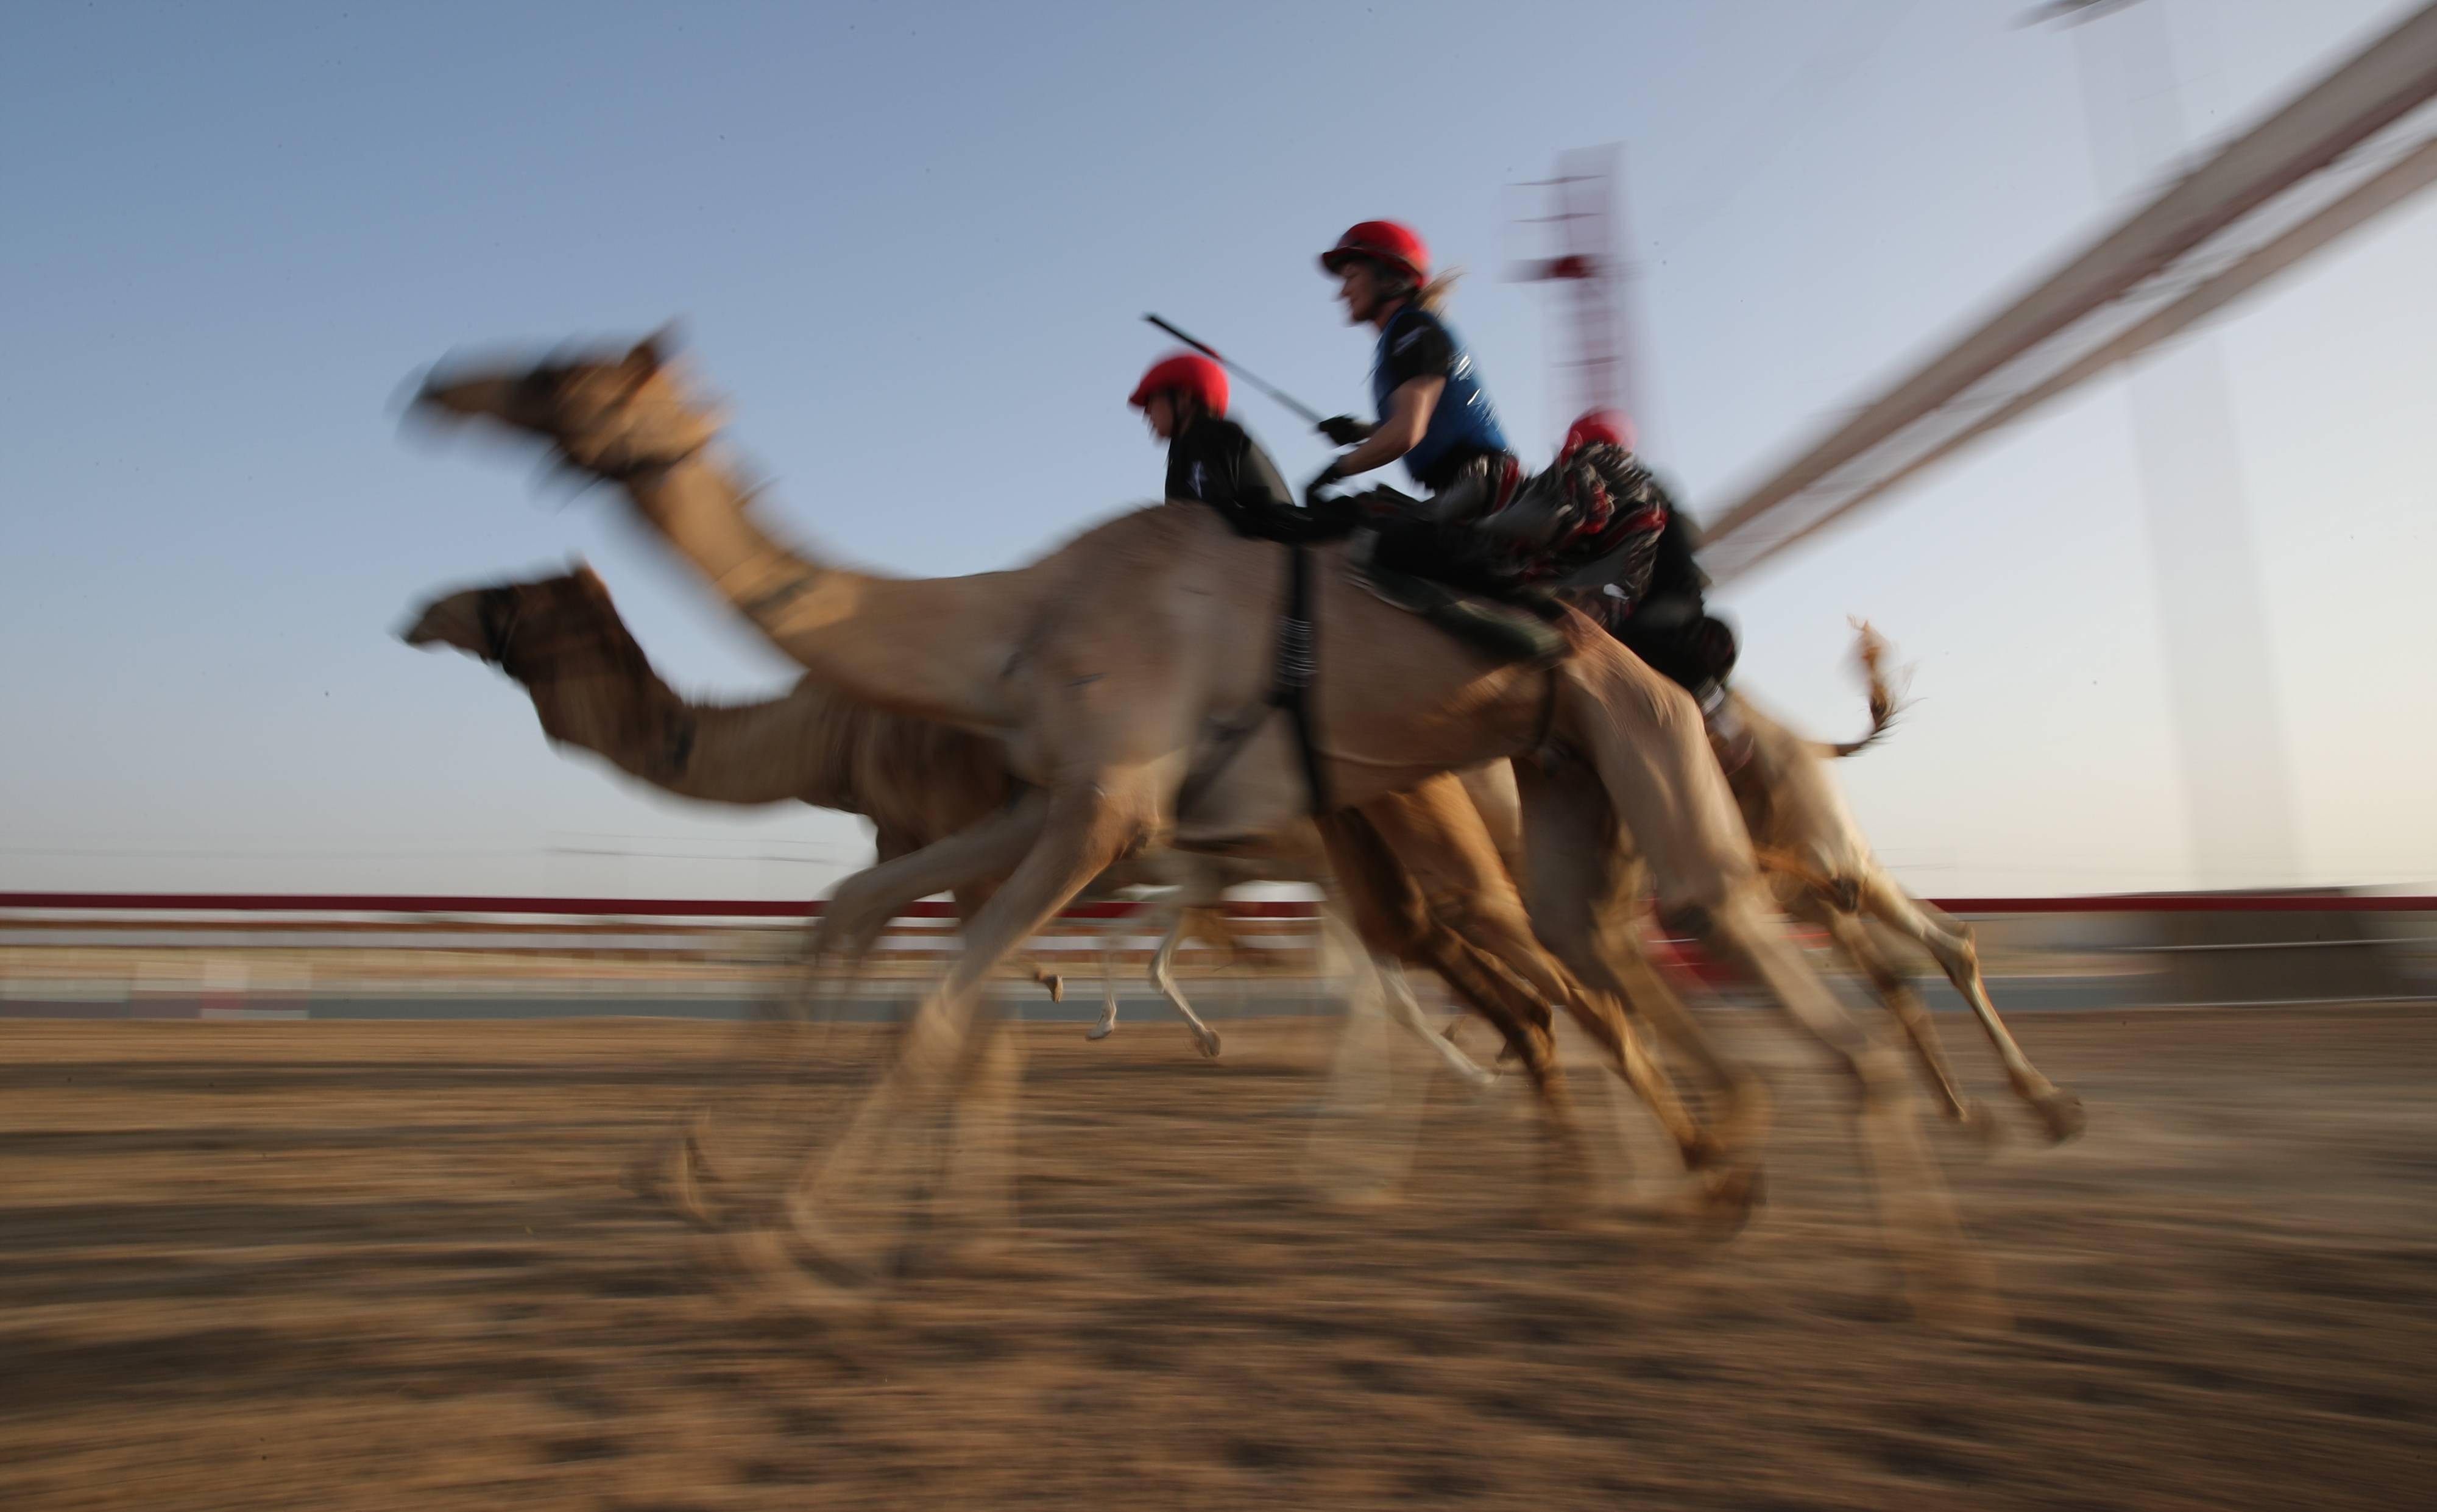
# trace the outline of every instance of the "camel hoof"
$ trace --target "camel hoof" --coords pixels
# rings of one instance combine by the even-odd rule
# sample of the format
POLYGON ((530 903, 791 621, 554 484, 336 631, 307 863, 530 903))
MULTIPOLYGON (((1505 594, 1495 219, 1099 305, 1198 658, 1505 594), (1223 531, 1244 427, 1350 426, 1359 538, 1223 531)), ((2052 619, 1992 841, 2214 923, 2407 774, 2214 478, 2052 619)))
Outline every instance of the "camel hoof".
POLYGON ((687 1221, 706 1230, 716 1230, 724 1226, 697 1176, 697 1167, 682 1154, 666 1196, 667 1204, 687 1221))
POLYGON ((688 1131, 682 1142, 679 1153, 689 1170, 697 1173, 703 1179, 714 1184, 725 1184, 728 1179, 710 1159, 701 1136, 701 1126, 697 1126, 688 1131))
POLYGON ((629 1168, 627 1185, 638 1196, 657 1204, 703 1229, 716 1231, 724 1225, 706 1189, 705 1182, 716 1183, 720 1178, 703 1155, 693 1136, 689 1134, 662 1143, 629 1168))
POLYGON ((1099 1023, 1086 1029, 1087 1040, 1096 1042, 1104 1039, 1113 1032, 1115 1026, 1113 1021, 1099 1023))
POLYGON ((1484 1095, 1499 1083, 1501 1078, 1499 1070, 1473 1064, 1465 1067, 1450 1067, 1473 1095, 1484 1095))
POLYGON ((1710 1169, 1702 1175, 1703 1230, 1708 1237, 1722 1240, 1737 1237, 1747 1227, 1756 1211, 1765 1201, 1765 1174, 1755 1165, 1710 1169))
POLYGON ((876 1304, 862 1276, 848 1276, 837 1266, 825 1267, 834 1275, 826 1276, 804 1261, 799 1239, 770 1226, 759 1226, 726 1237, 728 1265, 763 1301, 802 1315, 836 1317, 869 1312, 876 1304))
POLYGON ((2005 1127, 1985 1103, 1973 1099, 1954 1119, 1957 1128, 1969 1136, 1984 1153, 1994 1152, 2006 1143, 2007 1137, 2005 1127))
POLYGON ((1195 1041, 1201 1054, 1206 1058, 1215 1060, 1220 1056, 1221 1041, 1216 1030, 1206 1030, 1195 1033, 1195 1041))
POLYGON ((2065 1143, 2080 1135, 2086 1127, 2086 1116, 2079 1097, 2067 1089, 2056 1088, 2032 1099, 2032 1105, 2046 1126, 2051 1141, 2058 1144, 2065 1143))

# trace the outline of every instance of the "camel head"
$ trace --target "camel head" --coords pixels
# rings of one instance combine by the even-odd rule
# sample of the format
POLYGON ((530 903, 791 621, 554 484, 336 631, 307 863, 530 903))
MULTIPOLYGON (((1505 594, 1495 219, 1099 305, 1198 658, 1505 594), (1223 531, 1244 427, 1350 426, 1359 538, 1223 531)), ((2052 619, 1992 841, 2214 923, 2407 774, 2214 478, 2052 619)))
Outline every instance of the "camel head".
POLYGON ((649 663, 619 617, 605 584, 588 566, 578 563, 574 571, 558 577, 459 590, 430 601, 399 636, 407 644, 422 647, 448 645, 498 665, 521 683, 562 677, 575 672, 613 670, 622 674, 649 663))
POLYGON ((665 329, 622 351, 584 353, 563 351, 541 362, 445 362, 428 375, 414 399, 414 412, 423 417, 451 421, 482 420, 545 440, 580 470, 614 479, 677 463, 705 447, 722 428, 721 414, 687 393, 679 368, 665 355, 672 340, 665 329))

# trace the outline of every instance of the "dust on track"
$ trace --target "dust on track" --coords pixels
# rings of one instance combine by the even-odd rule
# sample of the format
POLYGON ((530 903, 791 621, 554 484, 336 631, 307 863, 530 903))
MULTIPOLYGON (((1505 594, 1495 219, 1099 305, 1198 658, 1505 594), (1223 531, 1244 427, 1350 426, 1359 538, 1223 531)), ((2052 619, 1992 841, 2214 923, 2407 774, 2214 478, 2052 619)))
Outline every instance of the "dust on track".
MULTIPOLYGON (((725 1029, 622 1022, 241 1025, 9 1023, 0 1033, 0 1504, 10 1508, 554 1508, 1595 1506, 2379 1507, 2412 1500, 2437 1465, 2436 1012, 2323 1009, 2231 1013, 2043 1014, 2018 1026, 2033 1056, 2089 1103, 2091 1134, 2054 1151, 1987 1084, 2015 1139, 1991 1155, 1949 1133, 1935 1140, 2014 1315, 2003 1331, 1941 1334, 1906 1319, 1871 1228, 1837 1085, 1744 1014, 1731 1032, 1765 1061, 1780 1101, 1769 1208, 1741 1239, 1710 1244, 1652 1204, 1564 1232, 1530 1222, 1531 1128, 1511 1087, 1468 1103, 1442 1078, 1422 1116, 1404 1203, 1351 1212, 1324 1205, 1297 1177, 1328 1030, 1281 1020, 1230 1024, 1226 1063, 1201 1064, 1172 1025, 1142 1023, 1097 1046, 1066 1026, 1032 1026, 1021 1169, 1025 1238, 1008 1257, 941 1264, 901 1283, 879 1316, 845 1322, 774 1310, 724 1280, 711 1242, 623 1189, 624 1168, 722 1066, 725 1029)), ((1667 1189, 1657 1146, 1635 1134, 1639 1192, 1667 1189)), ((768 1076, 725 1081, 739 1104, 772 1093, 768 1076)), ((814 1081, 810 1106, 841 1103, 848 1083, 814 1081)))

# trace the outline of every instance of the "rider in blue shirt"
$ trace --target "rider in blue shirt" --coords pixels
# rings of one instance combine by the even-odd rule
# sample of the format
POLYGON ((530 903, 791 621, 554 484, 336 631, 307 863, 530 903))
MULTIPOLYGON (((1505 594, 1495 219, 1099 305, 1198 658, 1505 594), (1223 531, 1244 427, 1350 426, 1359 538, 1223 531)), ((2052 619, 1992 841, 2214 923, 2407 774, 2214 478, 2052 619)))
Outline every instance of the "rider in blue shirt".
POLYGON ((1442 578, 1469 576, 1447 528, 1467 524, 1502 504, 1523 476, 1473 359, 1436 312, 1447 281, 1430 279, 1428 249, 1416 234, 1397 222, 1379 220, 1355 224, 1319 260, 1337 278, 1349 323, 1371 325, 1380 332, 1371 378, 1376 423, 1339 415, 1320 427, 1332 442, 1350 448, 1310 484, 1312 491, 1400 460, 1431 498, 1383 521, 1382 560, 1442 578))
POLYGON ((1512 455, 1506 437, 1471 358, 1436 312, 1449 280, 1430 280, 1428 250, 1417 235, 1395 221, 1365 221, 1351 228, 1319 260, 1338 279, 1349 324, 1371 325, 1380 332, 1372 373, 1373 396, 1379 420, 1372 425, 1342 415, 1323 423, 1322 430, 1333 442, 1355 448, 1337 459, 1324 476, 1329 481, 1354 476, 1403 459, 1411 477, 1434 493, 1443 491, 1471 465, 1512 455))

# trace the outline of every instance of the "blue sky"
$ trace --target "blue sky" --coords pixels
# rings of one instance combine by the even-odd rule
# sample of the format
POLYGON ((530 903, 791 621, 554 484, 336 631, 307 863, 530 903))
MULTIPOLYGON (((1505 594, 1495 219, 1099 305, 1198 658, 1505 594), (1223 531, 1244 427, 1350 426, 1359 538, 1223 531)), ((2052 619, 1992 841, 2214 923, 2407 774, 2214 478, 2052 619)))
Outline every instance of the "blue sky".
MULTIPOLYGON (((520 694, 474 662, 404 649, 390 632, 430 589, 591 559, 674 683, 737 695, 784 686, 789 670, 606 505, 535 491, 527 460, 488 448, 401 440, 391 405, 409 374, 457 345, 639 331, 677 315, 789 526, 870 565, 940 574, 1011 563, 1156 490, 1162 460, 1122 397, 1161 343, 1137 316, 1158 308, 1324 407, 1359 403, 1368 343, 1341 324, 1311 255, 1353 219, 1399 216, 1474 273, 1453 308, 1521 442, 1542 450, 1564 426, 1548 290, 1500 282, 1513 194, 1567 146, 1625 143, 1650 449, 1700 508, 2126 205, 2095 174, 2070 30, 2016 28, 2026 0, 1606 4, 1106 6, 14 6, 0 14, 1 415, 12 463, 0 555, 0 887, 332 888, 791 895, 820 891, 865 853, 858 825, 828 816, 675 806, 546 746, 520 694)), ((1754 694, 1822 734, 1858 725, 1845 616, 1872 617, 1917 666, 1914 717, 1843 776, 1887 860, 1930 893, 2431 879, 2437 818, 2422 771, 2437 735, 2427 675, 2432 493, 2425 419, 2437 405, 2437 199, 2391 215, 2219 327, 2303 835, 2297 866, 2199 876, 2189 858, 2123 385, 2100 384, 1731 592, 1754 694)), ((2230 132, 2408 10, 2392 0, 2149 0, 2167 7, 2195 136, 2230 132)), ((1299 478, 1325 455, 1282 411, 1247 396, 1240 412, 1299 478)))

